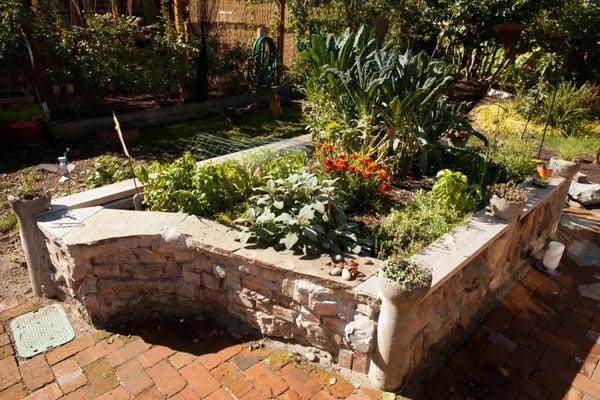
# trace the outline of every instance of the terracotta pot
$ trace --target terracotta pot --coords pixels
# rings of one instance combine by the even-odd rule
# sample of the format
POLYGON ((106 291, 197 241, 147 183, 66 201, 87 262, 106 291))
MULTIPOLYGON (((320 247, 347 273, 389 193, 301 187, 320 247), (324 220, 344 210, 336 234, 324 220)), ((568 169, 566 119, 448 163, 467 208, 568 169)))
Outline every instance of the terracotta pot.
POLYGON ((522 210, 525 205, 525 202, 510 202, 494 194, 490 200, 490 207, 493 215, 501 219, 508 221, 512 221, 518 218, 522 210))
POLYGON ((7 134, 10 141, 18 146, 34 146, 42 144, 45 142, 44 135, 44 122, 40 120, 33 120, 31 121, 5 121, 3 124, 3 129, 7 134))
POLYGON ((468 142, 469 136, 454 136, 449 138, 450 143, 455 147, 462 148, 464 148, 468 142))
POLYGON ((550 168, 554 170, 555 174, 564 178, 568 179, 572 179, 579 170, 581 166, 581 164, 575 161, 570 161, 561 159, 553 156, 550 160, 550 168))

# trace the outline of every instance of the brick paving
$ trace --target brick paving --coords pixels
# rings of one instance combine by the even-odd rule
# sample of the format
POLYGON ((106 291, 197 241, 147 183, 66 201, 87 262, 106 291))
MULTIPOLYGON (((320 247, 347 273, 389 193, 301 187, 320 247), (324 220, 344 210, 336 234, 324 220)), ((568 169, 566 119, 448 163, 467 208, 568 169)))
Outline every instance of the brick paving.
MULTIPOLYGON (((361 400, 388 399, 391 395, 367 388, 358 388, 334 371, 326 371, 313 364, 300 362, 281 350, 253 346, 218 337, 197 342, 193 328, 183 329, 188 334, 184 339, 168 337, 168 329, 163 329, 166 339, 160 340, 144 335, 113 334, 102 331, 78 337, 69 343, 28 360, 21 360, 15 354, 10 338, 5 331, 11 319, 35 308, 35 304, 22 304, 0 313, 0 399, 169 399, 289 399, 338 399, 361 400)), ((600 302, 580 296, 577 291, 577 284, 600 282, 600 270, 591 266, 578 266, 566 255, 561 266, 561 276, 549 277, 532 268, 525 276, 484 320, 479 328, 451 356, 430 381, 426 382, 418 399, 500 399, 537 400, 557 399, 600 400, 600 302)), ((569 244, 585 240, 600 244, 600 234, 588 230, 572 231, 563 229, 561 240, 569 244)))

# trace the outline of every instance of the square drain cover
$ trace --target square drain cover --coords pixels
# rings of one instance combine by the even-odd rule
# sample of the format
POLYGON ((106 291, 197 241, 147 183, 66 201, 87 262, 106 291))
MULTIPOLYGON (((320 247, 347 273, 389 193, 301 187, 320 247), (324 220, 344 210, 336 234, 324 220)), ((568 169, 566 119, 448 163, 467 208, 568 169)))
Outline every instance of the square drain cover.
POLYGON ((74 339, 75 333, 71 325, 63 308, 59 304, 54 304, 22 315, 14 319, 11 323, 11 327, 17 350, 19 357, 28 358, 68 342, 74 339))

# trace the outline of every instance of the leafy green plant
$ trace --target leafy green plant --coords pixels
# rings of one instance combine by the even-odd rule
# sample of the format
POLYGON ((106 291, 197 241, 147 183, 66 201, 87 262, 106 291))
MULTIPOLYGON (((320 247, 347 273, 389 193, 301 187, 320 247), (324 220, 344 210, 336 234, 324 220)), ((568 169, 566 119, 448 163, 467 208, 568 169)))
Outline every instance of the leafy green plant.
POLYGON ((533 169, 532 158, 534 154, 536 146, 535 142, 529 139, 520 140, 513 136, 494 144, 489 151, 491 163, 497 165, 502 173, 497 179, 503 181, 507 181, 511 180, 516 182, 520 182, 526 179, 531 173, 533 169))
POLYGON ((41 107, 37 105, 33 104, 22 108, 13 108, 4 110, 0 110, 0 121, 24 121, 41 120, 43 117, 43 113, 41 107))
POLYGON ((88 173, 85 179, 85 184, 89 187, 98 187, 128 179, 133 178, 134 176, 127 162, 116 157, 108 155, 99 156, 94 162, 93 170, 88 173))
POLYGON ((247 210, 245 218, 251 225, 239 235, 242 244, 256 243, 271 245, 278 250, 286 249, 298 251, 304 254, 316 255, 324 251, 340 253, 345 252, 360 253, 369 249, 369 241, 359 237, 358 224, 347 222, 343 206, 336 198, 336 188, 334 180, 322 180, 316 175, 305 170, 283 179, 270 179, 265 186, 254 189, 258 194, 250 198, 254 206, 247 210))
POLYGON ((15 212, 10 212, 1 216, 0 217, 0 233, 4 234, 10 231, 18 225, 16 214, 13 213, 15 212))
POLYGON ((190 152, 168 164, 154 163, 148 168, 142 166, 137 168, 137 174, 141 182, 146 185, 144 202, 151 210, 162 211, 177 211, 210 217, 218 213, 233 209, 246 202, 253 193, 253 188, 265 184, 270 176, 278 178, 284 177, 306 165, 308 156, 299 150, 278 155, 274 152, 259 152, 239 161, 231 160, 216 164, 208 163, 197 165, 197 161, 190 152))
POLYGON ((375 241, 378 258, 385 259, 391 256, 397 256, 403 258, 407 258, 415 254, 441 236, 466 220, 466 214, 452 207, 446 207, 437 200, 429 193, 420 191, 415 193, 415 199, 413 203, 401 209, 392 209, 388 215, 380 221, 375 229, 375 241))
POLYGON ((431 195, 446 208, 451 207, 463 212, 473 211, 476 207, 478 202, 481 198, 481 194, 479 190, 476 186, 469 186, 468 177, 460 172, 454 172, 448 169, 444 169, 439 171, 436 175, 436 179, 431 191, 431 195))
POLYGON ((419 264, 412 261, 403 259, 399 257, 392 257, 381 264, 381 269, 384 276, 395 283, 400 286, 405 293, 414 293, 419 292, 431 286, 432 278, 431 270, 419 264))

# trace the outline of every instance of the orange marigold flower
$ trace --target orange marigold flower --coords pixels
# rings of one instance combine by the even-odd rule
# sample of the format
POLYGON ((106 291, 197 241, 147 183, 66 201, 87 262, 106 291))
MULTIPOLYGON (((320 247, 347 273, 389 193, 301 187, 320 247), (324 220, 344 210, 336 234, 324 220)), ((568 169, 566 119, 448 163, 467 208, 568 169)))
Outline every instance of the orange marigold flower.
POLYGON ((357 171, 357 167, 354 165, 349 165, 348 167, 348 171, 351 171, 349 172, 355 173, 357 171))
POLYGON ((368 171, 364 171, 362 174, 362 176, 366 179, 368 179, 372 177, 372 173, 368 171))
POLYGON ((378 163, 374 162, 375 161, 371 161, 367 163, 367 169, 371 170, 375 170, 378 169, 379 166, 378 163))
POLYGON ((361 156, 363 157, 359 157, 358 161, 364 165, 368 165, 368 163, 372 161, 371 160, 369 157, 361 156))
POLYGON ((336 159, 335 164, 337 170, 344 170, 347 166, 347 161, 343 156, 342 158, 341 156, 336 159))
POLYGON ((332 149, 334 147, 329 143, 323 143, 322 145, 323 149, 328 150, 332 149))
POLYGON ((384 196, 386 192, 387 192, 391 189, 391 185, 389 183, 385 182, 378 187, 377 194, 382 197, 384 196))
POLYGON ((332 165, 331 165, 325 165, 324 167, 324 171, 326 172, 330 172, 335 169, 334 168, 332 165))
POLYGON ((333 164, 333 160, 330 158, 326 158, 323 160, 323 164, 328 165, 329 165, 333 164))
POLYGON ((350 157, 355 160, 359 158, 361 156, 357 153, 352 153, 350 157))
POLYGON ((319 142, 314 142, 313 145, 313 147, 318 149, 319 148, 321 147, 321 143, 319 142))
POLYGON ((389 174, 385 170, 381 169, 378 169, 375 173, 379 178, 383 180, 387 180, 389 178, 389 174))

